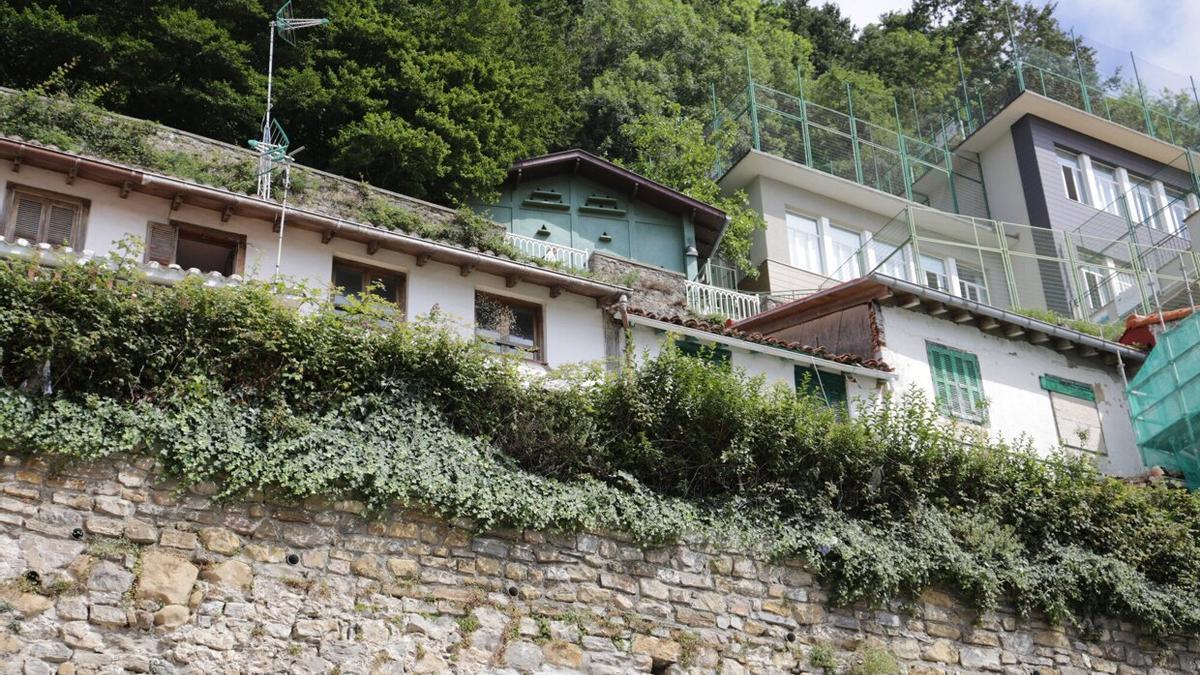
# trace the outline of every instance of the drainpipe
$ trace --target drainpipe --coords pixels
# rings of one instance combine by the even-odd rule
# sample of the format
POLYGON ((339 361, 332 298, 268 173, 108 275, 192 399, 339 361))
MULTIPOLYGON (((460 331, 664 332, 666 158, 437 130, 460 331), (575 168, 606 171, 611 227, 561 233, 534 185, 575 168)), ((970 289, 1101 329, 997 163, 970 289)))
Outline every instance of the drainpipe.
POLYGON ((622 294, 617 303, 617 308, 622 324, 622 331, 625 342, 624 354, 625 358, 625 369, 627 372, 632 369, 634 352, 633 347, 633 341, 628 311, 629 305, 628 295, 622 294))

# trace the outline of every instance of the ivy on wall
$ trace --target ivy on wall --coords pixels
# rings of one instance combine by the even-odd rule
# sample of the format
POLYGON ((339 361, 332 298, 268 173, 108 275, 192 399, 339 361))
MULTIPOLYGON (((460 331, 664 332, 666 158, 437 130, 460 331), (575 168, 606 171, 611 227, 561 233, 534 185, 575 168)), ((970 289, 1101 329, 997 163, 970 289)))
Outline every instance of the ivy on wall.
POLYGON ((818 574, 838 603, 910 597, 931 585, 949 585, 982 610, 1009 599, 1021 610, 1079 624, 1101 613, 1127 619, 1158 633, 1200 633, 1200 498, 1178 489, 1129 485, 1100 475, 1088 463, 1058 453, 1043 461, 1023 445, 1000 443, 940 421, 935 411, 914 392, 869 406, 852 420, 786 388, 764 389, 759 379, 667 349, 637 368, 610 375, 600 368, 576 367, 530 381, 512 362, 459 338, 434 319, 391 326, 388 312, 367 300, 339 313, 308 295, 309 312, 283 302, 269 284, 207 289, 196 280, 165 288, 138 281, 117 261, 47 270, 20 264, 0 264, 0 451, 83 460, 132 451, 151 454, 183 482, 213 481, 228 498, 254 488, 289 496, 356 496, 378 511, 402 503, 489 527, 623 531, 645 544, 694 537, 775 557, 800 557, 818 574))

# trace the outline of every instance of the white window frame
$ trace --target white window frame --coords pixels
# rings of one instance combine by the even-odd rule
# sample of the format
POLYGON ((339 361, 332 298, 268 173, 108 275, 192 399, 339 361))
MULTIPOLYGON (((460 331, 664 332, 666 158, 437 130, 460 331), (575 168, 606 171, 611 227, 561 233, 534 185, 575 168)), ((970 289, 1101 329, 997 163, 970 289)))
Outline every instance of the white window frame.
POLYGON ((1065 195, 1072 201, 1090 205, 1091 201, 1089 197, 1087 175, 1084 169, 1084 162, 1081 154, 1060 148, 1055 148, 1057 164, 1065 195), (1066 174, 1062 169, 1071 169, 1072 179, 1075 184, 1076 197, 1071 197, 1071 186, 1067 184, 1066 174))
POLYGON ((868 231, 860 231, 835 224, 827 217, 806 215, 802 210, 786 209, 785 214, 787 229, 788 255, 789 264, 793 267, 834 280, 845 281, 862 276, 874 267, 870 245, 872 234, 868 231), (793 218, 808 222, 815 223, 816 239, 816 254, 819 259, 816 266, 807 266, 798 259, 799 252, 793 238, 793 232, 800 236, 811 236, 792 226, 793 218), (834 231, 856 236, 858 244, 853 260, 853 267, 843 265, 847 259, 843 259, 835 252, 834 231))
POLYGON ((813 217, 789 209, 785 214, 785 232, 788 249, 788 263, 793 267, 818 274, 823 274, 825 264, 824 259, 825 255, 822 237, 821 218, 813 217), (815 237, 815 247, 811 249, 805 248, 801 251, 796 245, 796 240, 793 235, 800 237, 815 237), (814 227, 814 232, 810 234, 793 227, 793 218, 813 223, 814 227), (817 258, 815 268, 806 264, 812 261, 801 261, 801 257, 807 258, 809 252, 814 252, 817 258))
POLYGON ((916 278, 909 246, 895 244, 875 238, 871 232, 864 232, 866 259, 867 257, 867 269, 871 271, 878 271, 889 276, 906 280, 910 280, 916 278), (895 268, 889 269, 887 268, 894 265, 901 270, 902 274, 894 274, 895 268), (880 251, 878 247, 889 247, 887 252, 880 251))
MULTIPOLYGON (((1124 200, 1121 181, 1118 167, 1092 161, 1088 158, 1092 176, 1090 180, 1094 183, 1096 188, 1093 206, 1098 209, 1123 218, 1121 205, 1124 200), (1110 200, 1101 187, 1102 180, 1096 169, 1096 164, 1100 164, 1104 170, 1112 172, 1112 179, 1111 183, 1113 195, 1110 200)), ((1108 180, 1103 182, 1107 184, 1108 180)))
POLYGON ((864 244, 863 233, 833 224, 826 218, 822 218, 820 223, 822 234, 821 239, 825 249, 825 276, 843 281, 848 281, 863 275, 863 262, 864 244), (834 240, 834 232, 855 237, 858 245, 849 258, 842 258, 836 251, 837 245, 834 240))

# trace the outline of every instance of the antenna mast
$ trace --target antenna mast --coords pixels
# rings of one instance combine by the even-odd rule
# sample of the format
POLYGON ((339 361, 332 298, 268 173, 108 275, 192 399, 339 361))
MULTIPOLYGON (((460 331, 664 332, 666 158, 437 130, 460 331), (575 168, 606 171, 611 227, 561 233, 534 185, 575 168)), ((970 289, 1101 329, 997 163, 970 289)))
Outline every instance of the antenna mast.
POLYGON ((295 46, 295 32, 302 29, 326 25, 329 19, 319 18, 295 18, 292 14, 292 0, 287 0, 277 11, 273 20, 269 22, 268 76, 265 111, 263 121, 261 138, 256 141, 250 141, 250 145, 259 151, 258 182, 257 193, 260 198, 271 199, 271 186, 274 164, 287 155, 288 139, 282 128, 272 117, 273 71, 275 35, 295 46))

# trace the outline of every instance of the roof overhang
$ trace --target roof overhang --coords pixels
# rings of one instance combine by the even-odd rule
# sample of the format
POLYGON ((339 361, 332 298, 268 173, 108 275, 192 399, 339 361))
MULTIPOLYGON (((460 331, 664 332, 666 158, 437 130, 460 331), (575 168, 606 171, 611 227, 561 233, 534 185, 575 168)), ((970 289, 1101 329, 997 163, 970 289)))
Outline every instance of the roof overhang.
POLYGON ((1026 115, 1032 115, 1163 164, 1172 166, 1183 171, 1189 170, 1184 153, 1184 148, 1031 91, 1026 90, 1014 99, 961 143, 957 149, 978 153, 993 145, 1007 133, 1016 122, 1026 115))
POLYGON ((603 184, 662 210, 691 217, 695 228, 696 244, 701 257, 708 258, 715 252, 724 233, 728 220, 724 211, 583 150, 573 149, 516 161, 509 169, 508 180, 514 183, 548 176, 566 174, 577 175, 603 184))
POLYGON ((1132 365, 1139 364, 1147 357, 1144 352, 1085 333, 963 298, 918 284, 875 273, 839 285, 777 307, 733 324, 735 329, 769 334, 783 328, 801 324, 856 305, 873 302, 918 312, 959 324, 972 326, 987 334, 1012 340, 1019 340, 1063 352, 1070 352, 1084 358, 1103 358, 1109 361, 1119 361, 1132 365))
POLYGON ((789 349, 785 349, 752 341, 677 324, 631 313, 627 316, 630 324, 643 326, 666 332, 692 337, 698 340, 715 343, 748 351, 773 356, 830 371, 881 380, 892 380, 898 377, 896 373, 878 369, 848 364, 789 349))
POLYGON ((840 201, 886 217, 893 217, 910 205, 916 207, 920 205, 898 196, 771 154, 751 149, 719 180, 723 193, 730 194, 746 189, 756 178, 763 177, 840 201))
MULTIPOLYGON (((567 292, 594 298, 604 305, 632 292, 627 288, 580 277, 492 254, 376 227, 290 206, 286 214, 286 227, 320 232, 325 242, 336 236, 365 244, 370 248, 383 248, 417 256, 421 263, 428 260, 458 266, 466 272, 474 270, 551 288, 553 292, 567 292)), ((0 159, 12 161, 16 170, 25 165, 67 174, 69 180, 82 179, 116 187, 122 195, 136 192, 221 213, 277 223, 282 212, 281 205, 272 201, 125 166, 101 159, 93 158, 10 138, 0 138, 0 159)))

